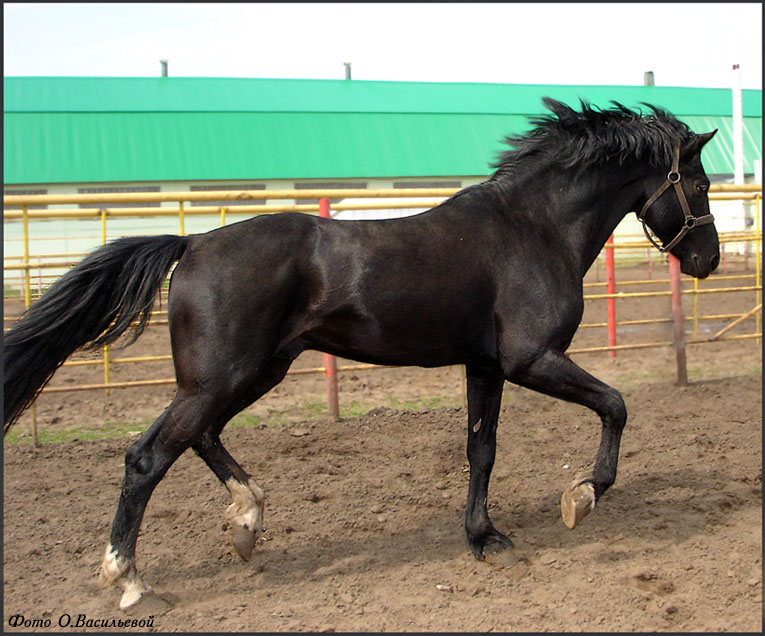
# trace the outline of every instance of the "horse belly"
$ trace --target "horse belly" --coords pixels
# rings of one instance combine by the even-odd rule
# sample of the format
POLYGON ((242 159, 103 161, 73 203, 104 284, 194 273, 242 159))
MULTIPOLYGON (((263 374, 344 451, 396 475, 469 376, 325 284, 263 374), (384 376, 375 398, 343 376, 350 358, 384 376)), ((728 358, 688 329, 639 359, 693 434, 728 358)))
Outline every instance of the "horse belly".
POLYGON ((492 331, 488 315, 482 312, 458 311, 448 303, 429 300, 422 296, 408 301, 406 295, 398 295, 385 302, 366 304, 358 302, 346 302, 327 312, 313 329, 303 335, 303 339, 313 348, 345 358, 376 364, 425 366, 440 366, 460 363, 476 355, 487 355, 494 339, 486 335, 492 331))

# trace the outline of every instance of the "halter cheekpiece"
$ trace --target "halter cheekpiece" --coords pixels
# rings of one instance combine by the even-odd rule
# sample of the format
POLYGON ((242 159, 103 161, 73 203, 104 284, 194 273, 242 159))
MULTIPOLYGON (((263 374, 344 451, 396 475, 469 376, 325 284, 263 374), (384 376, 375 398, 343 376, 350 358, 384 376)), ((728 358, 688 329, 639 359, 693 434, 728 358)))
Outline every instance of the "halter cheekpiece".
POLYGON ((678 244, 687 233, 695 227, 713 222, 714 218, 711 213, 700 217, 693 216, 681 185, 680 186, 681 176, 679 170, 680 145, 674 147, 672 167, 664 182, 645 203, 636 218, 641 221, 646 236, 653 246, 663 253, 669 251, 678 244), (660 245, 652 236, 646 223, 645 216, 650 206, 671 186, 673 186, 684 214, 684 224, 676 236, 667 245, 660 245))

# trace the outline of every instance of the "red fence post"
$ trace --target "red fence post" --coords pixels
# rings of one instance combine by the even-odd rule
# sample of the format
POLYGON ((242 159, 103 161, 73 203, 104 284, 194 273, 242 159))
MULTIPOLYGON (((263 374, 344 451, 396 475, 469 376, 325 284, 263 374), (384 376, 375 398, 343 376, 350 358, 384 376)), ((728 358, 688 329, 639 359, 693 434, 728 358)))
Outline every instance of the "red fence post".
MULTIPOLYGON (((334 419, 339 419, 339 400, 338 389, 337 366, 336 357, 329 354, 323 353, 323 364, 325 371, 328 415, 334 419)), ((319 215, 323 218, 330 218, 330 201, 326 198, 319 198, 319 215)))
MULTIPOLYGON (((606 262, 607 284, 607 294, 615 294, 615 273, 614 250, 614 237, 612 233, 606 243, 606 262)), ((616 327, 615 304, 615 298, 607 298, 608 316, 608 336, 609 346, 616 346, 616 327)), ((616 358, 616 351, 612 349, 608 352, 612 358, 616 358)))
POLYGON ((682 285, 680 275, 680 261, 673 255, 669 253, 669 264, 674 338, 674 345, 676 354, 677 370, 677 385, 686 386, 688 382, 687 373, 686 346, 684 327, 684 318, 682 304, 682 285))

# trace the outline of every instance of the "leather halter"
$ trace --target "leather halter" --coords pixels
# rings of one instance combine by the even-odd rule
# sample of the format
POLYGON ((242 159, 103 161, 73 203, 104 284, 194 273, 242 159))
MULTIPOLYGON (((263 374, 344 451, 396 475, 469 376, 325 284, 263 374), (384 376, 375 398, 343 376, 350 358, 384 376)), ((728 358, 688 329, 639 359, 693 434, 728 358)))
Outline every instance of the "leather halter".
POLYGON ((678 244, 687 233, 695 227, 713 222, 714 218, 711 213, 700 217, 693 216, 680 182, 679 163, 680 150, 679 145, 674 148, 673 163, 665 181, 646 202, 636 217, 641 221, 646 236, 653 246, 663 253, 669 251, 678 244), (677 235, 667 245, 660 245, 651 235, 645 219, 646 213, 650 207, 670 186, 673 186, 684 214, 684 223, 677 235))

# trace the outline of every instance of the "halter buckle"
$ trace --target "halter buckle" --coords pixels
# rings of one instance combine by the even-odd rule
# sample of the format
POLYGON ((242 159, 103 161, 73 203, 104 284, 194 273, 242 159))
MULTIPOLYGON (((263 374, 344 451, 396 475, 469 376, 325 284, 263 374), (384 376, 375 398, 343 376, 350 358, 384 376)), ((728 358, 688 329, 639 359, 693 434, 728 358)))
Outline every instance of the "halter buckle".
POLYGON ((681 176, 679 172, 675 171, 670 171, 667 176, 667 180, 672 184, 675 184, 680 182, 681 178, 681 176))

